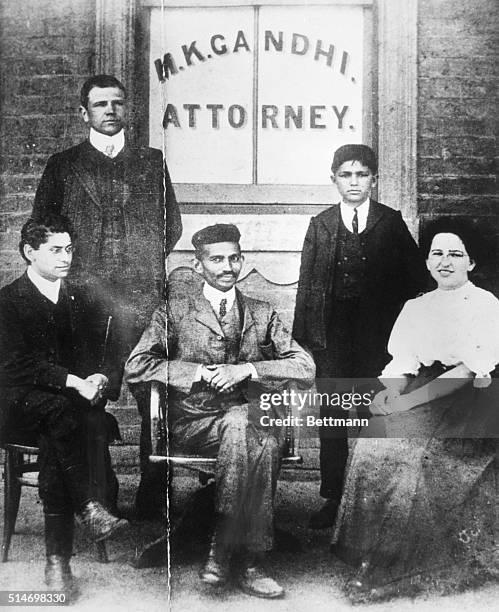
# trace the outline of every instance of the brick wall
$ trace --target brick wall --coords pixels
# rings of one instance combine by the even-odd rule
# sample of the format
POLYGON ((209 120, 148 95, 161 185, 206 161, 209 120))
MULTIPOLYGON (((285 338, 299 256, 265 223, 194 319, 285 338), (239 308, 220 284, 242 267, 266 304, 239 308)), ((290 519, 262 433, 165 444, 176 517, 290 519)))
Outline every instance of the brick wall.
POLYGON ((499 5, 496 0, 473 0, 466 2, 451 0, 420 0, 419 4, 418 155, 418 209, 422 215, 439 212, 491 217, 496 240, 499 210, 497 194, 497 90, 499 70, 499 45, 497 33, 499 25, 499 5))
MULTIPOLYGON (((498 211, 496 175, 497 99, 496 93, 499 67, 497 33, 499 22, 499 5, 496 0, 473 0, 466 2, 451 0, 419 0, 418 206, 421 215, 437 212, 450 212, 493 217, 490 227, 495 229, 498 211)), ((18 230, 30 211, 34 191, 48 156, 81 140, 86 130, 76 114, 78 86, 94 69, 95 23, 95 0, 0 0, 0 186, 0 285, 14 278, 23 267, 17 254, 18 230)))
POLYGON ((0 0, 0 118, 0 286, 16 277, 23 268, 22 261, 16 253, 20 227, 29 214, 38 180, 49 155, 81 141, 85 131, 77 115, 78 101, 77 94, 81 81, 94 72, 95 0, 0 0))
POLYGON ((418 208, 422 227, 427 216, 437 213, 467 215, 479 227, 487 255, 472 277, 473 281, 499 295, 499 202, 497 188, 497 104, 497 90, 499 70, 499 43, 497 35, 499 24, 499 5, 496 0, 474 0, 470 2, 457 2, 449 0, 420 0, 418 41, 419 45, 418 168, 418 208))

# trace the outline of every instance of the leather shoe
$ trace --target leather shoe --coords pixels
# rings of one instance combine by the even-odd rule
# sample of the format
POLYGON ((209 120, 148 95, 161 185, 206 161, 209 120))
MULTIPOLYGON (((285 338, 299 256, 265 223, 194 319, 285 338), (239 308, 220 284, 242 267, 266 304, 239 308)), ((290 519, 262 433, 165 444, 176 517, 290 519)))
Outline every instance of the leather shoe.
POLYGON ((66 602, 73 601, 76 599, 79 593, 74 577, 72 574, 68 558, 60 555, 48 555, 45 569, 45 583, 50 590, 57 591, 63 591, 66 596, 66 602))
POLYGON ((88 501, 79 514, 80 523, 88 530, 95 541, 101 541, 110 537, 118 531, 128 525, 128 521, 116 517, 109 513, 99 502, 93 501, 88 501))
POLYGON ((312 514, 309 520, 308 527, 311 529, 325 529, 333 526, 334 524, 339 505, 339 501, 335 499, 328 499, 320 510, 312 514))
POLYGON ((259 566, 255 565, 250 567, 245 567, 239 577, 238 583, 242 591, 249 595, 269 599, 282 598, 284 595, 284 589, 259 566))
POLYGON ((199 574, 201 581, 212 586, 220 586, 226 583, 229 575, 229 554, 218 544, 215 536, 213 536, 211 542, 208 557, 206 562, 199 574))
POLYGON ((369 578, 370 566, 369 562, 363 561, 354 576, 347 581, 346 588, 346 592, 349 599, 352 603, 366 603, 370 598, 376 594, 376 590, 372 586, 369 578))

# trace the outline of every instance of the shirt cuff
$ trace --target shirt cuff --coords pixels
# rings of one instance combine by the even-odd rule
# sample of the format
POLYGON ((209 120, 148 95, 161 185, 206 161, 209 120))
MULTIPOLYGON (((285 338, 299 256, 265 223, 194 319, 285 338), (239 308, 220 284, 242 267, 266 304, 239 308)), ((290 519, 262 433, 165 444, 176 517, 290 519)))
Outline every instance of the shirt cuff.
POLYGON ((420 365, 418 361, 409 359, 405 360, 397 360, 392 359, 385 367, 378 378, 402 378, 406 375, 418 375, 420 365))
POLYGON ((197 368, 195 374, 195 376, 193 382, 197 382, 201 381, 202 377, 202 372, 203 364, 200 364, 197 368))

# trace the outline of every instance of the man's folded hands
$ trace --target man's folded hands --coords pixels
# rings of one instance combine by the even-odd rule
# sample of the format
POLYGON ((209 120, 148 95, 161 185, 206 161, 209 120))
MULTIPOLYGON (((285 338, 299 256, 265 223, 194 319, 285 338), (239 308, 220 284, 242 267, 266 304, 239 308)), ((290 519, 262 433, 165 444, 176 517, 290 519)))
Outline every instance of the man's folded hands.
POLYGON ((231 393, 237 385, 252 376, 253 370, 250 364, 245 363, 243 364, 215 364, 201 367, 201 377, 211 388, 221 393, 231 393))
POLYGON ((108 383, 108 378, 104 375, 99 373, 95 373, 84 379, 74 375, 68 374, 65 387, 72 388, 83 398, 90 402, 91 405, 95 405, 103 399, 108 383))

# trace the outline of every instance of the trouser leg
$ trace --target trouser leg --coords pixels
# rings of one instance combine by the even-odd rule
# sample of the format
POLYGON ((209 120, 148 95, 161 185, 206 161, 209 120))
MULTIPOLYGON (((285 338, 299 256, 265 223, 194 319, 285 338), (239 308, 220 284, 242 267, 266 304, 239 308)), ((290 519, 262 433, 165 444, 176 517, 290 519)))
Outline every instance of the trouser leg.
MULTIPOLYGON (((321 479, 320 494, 323 498, 339 500, 341 498, 345 469, 348 457, 348 441, 346 428, 338 427, 334 437, 320 437, 320 463, 321 479)), ((321 413, 321 417, 328 416, 344 417, 344 414, 334 415, 330 412, 326 414, 321 413)))
POLYGON ((278 472, 278 446, 276 438, 265 431, 257 430, 255 426, 248 423, 248 406, 238 406, 230 409, 220 421, 218 429, 219 441, 216 474, 216 510, 218 514, 227 518, 225 525, 225 536, 227 546, 233 549, 241 545, 253 551, 265 551, 271 549, 273 544, 273 504, 278 472))
POLYGON ((84 412, 82 421, 84 426, 83 436, 84 440, 83 444, 85 455, 85 463, 88 469, 89 495, 92 499, 98 501, 104 506, 112 511, 116 511, 117 507, 118 487, 118 482, 113 469, 109 450, 106 414, 104 405, 98 405, 84 412))
MULTIPOLYGON (((320 448, 319 456, 321 481, 320 494, 323 498, 339 500, 341 496, 345 469, 348 457, 348 435, 346 427, 330 427, 324 426, 319 428, 320 448)), ((343 390, 336 379, 328 378, 317 378, 317 392, 323 394, 341 393, 343 390)), ((325 402, 321 402, 320 413, 320 418, 345 418, 344 411, 328 407, 325 402)))
POLYGON ((247 405, 231 407, 227 412, 192 420, 175 429, 176 438, 183 447, 207 454, 217 454, 217 462, 215 472, 216 493, 215 498, 215 510, 218 517, 217 525, 218 539, 224 547, 232 550, 244 546, 256 551, 264 551, 272 547, 273 537, 273 504, 279 465, 279 453, 277 439, 266 431, 258 431, 253 424, 248 424, 248 410, 247 405))
POLYGON ((51 555, 57 555, 68 559, 72 556, 73 548, 74 514, 70 512, 59 514, 44 514, 45 526, 45 533, 46 553, 47 557, 51 555))
MULTIPOLYGON (((38 459, 39 467, 39 475, 38 482, 40 499, 42 500, 45 514, 69 514, 78 509, 75 504, 68 482, 68 474, 71 479, 71 468, 65 471, 58 460, 54 449, 51 444, 50 440, 42 434, 39 439, 39 448, 40 450, 38 459)), ((77 471, 77 477, 83 477, 83 472, 77 471)))
MULTIPOLYGON (((342 392, 341 379, 347 379, 353 377, 354 344, 355 340, 354 327, 357 318, 358 308, 358 300, 333 301, 331 320, 327 336, 327 349, 317 360, 317 392, 327 394, 342 392)), ((321 482, 320 495, 325 498, 339 500, 342 493, 344 474, 348 456, 348 446, 347 429, 343 427, 332 428, 327 426, 319 428, 320 444, 320 460, 321 482)), ((323 401, 320 408, 320 417, 344 418, 344 411, 328 407, 323 401)))
MULTIPOLYGON (((385 309, 380 312, 371 304, 364 303, 362 299, 334 300, 327 335, 327 350, 317 358, 317 388, 320 393, 349 392, 354 384, 358 392, 368 391, 377 384, 374 380, 380 373, 387 361, 387 351, 386 347, 391 327, 387 327, 385 309), (342 379, 346 384, 342 386, 342 379)), ((348 457, 348 433, 346 427, 338 428, 322 427, 319 432, 320 442, 321 496, 330 499, 341 499, 345 469, 348 457)), ((321 417, 345 418, 344 410, 335 410, 321 404, 321 417)), ((364 410, 362 417, 369 416, 364 410)))
POLYGON ((89 492, 88 474, 84 464, 81 433, 82 413, 85 408, 72 399, 63 395, 39 391, 33 391, 26 395, 16 408, 14 438, 22 439, 23 433, 30 437, 34 434, 38 437, 40 446, 39 463, 39 486, 40 496, 50 512, 63 510, 65 512, 70 508, 77 511, 90 499, 89 492))
POLYGON ((253 552, 263 552, 273 549, 274 533, 274 500, 279 469, 279 450, 276 438, 270 434, 259 439, 254 428, 250 428, 248 439, 248 449, 249 471, 250 477, 247 484, 245 509, 246 521, 246 548, 253 552))
POLYGON ((215 474, 216 492, 215 504, 216 512, 225 516, 240 517, 244 506, 246 489, 249 475, 247 432, 248 425, 247 418, 247 410, 243 407, 238 406, 230 409, 218 422, 218 450, 215 474))

